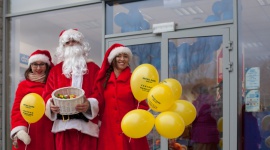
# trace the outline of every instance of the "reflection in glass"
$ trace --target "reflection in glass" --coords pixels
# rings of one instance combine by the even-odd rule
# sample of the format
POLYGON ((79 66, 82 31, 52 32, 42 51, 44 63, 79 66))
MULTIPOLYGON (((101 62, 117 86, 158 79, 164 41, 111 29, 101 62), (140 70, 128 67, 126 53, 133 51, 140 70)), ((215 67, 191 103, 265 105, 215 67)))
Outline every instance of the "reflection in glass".
POLYGON ((207 150, 215 150, 222 149, 222 145, 218 143, 222 142, 222 131, 218 127, 218 121, 223 117, 222 92, 223 87, 222 82, 223 77, 222 74, 222 36, 208 36, 206 37, 188 38, 170 39, 168 44, 169 54, 169 77, 177 79, 181 84, 183 88, 183 92, 181 98, 182 100, 186 100, 192 102, 196 108, 197 116, 193 123, 189 126, 187 126, 183 134, 178 138, 174 140, 184 146, 195 149, 201 149, 201 146, 206 146, 205 143, 209 144, 207 150))
POLYGON ((202 1, 194 0, 149 0, 145 1, 132 1, 126 2, 120 1, 106 2, 106 34, 122 33, 139 31, 151 29, 152 25, 155 24, 167 22, 175 22, 179 27, 185 25, 195 25, 201 23, 216 22, 226 20, 233 20, 233 0, 206 0, 202 1))
POLYGON ((241 127, 242 129, 242 137, 239 136, 239 140, 241 137, 242 143, 241 145, 243 150, 255 149, 266 150, 270 149, 270 95, 269 91, 270 87, 270 82, 269 78, 270 72, 270 58, 269 60, 270 52, 270 41, 269 43, 270 35, 270 29, 269 22, 270 24, 269 12, 267 12, 270 8, 269 1, 261 1, 239 0, 240 5, 238 6, 239 14, 238 18, 239 25, 237 30, 239 35, 238 38, 238 71, 240 79, 237 84, 243 86, 238 88, 239 95, 238 102, 240 104, 238 108, 240 111, 246 104, 246 109, 238 113, 243 118, 241 127), (254 80, 257 85, 259 84, 259 88, 254 88, 251 90, 257 90, 259 94, 259 98, 254 99, 259 101, 259 105, 255 103, 254 107, 255 105, 260 109, 252 112, 248 108, 253 107, 253 105, 247 105, 249 103, 250 99, 248 94, 252 91, 247 88, 249 88, 248 84, 251 83, 246 76, 247 74, 246 69, 257 68, 260 70, 259 81, 254 80), (259 137, 257 131, 256 132, 258 126, 261 138, 259 137), (254 24, 253 27, 249 25, 254 24), (257 126, 255 125, 257 122, 257 126), (251 142, 251 138, 253 139, 251 142))
POLYGON ((9 58, 10 61, 9 65, 10 70, 9 74, 10 80, 10 93, 9 97, 10 101, 10 106, 13 102, 12 101, 17 84, 23 79, 25 69, 27 68, 28 58, 31 53, 35 50, 40 49, 45 49, 49 50, 53 58, 53 62, 55 62, 54 54, 58 45, 59 37, 60 32, 65 29, 73 28, 77 29, 84 34, 85 38, 90 44, 91 49, 90 54, 90 58, 93 59, 99 66, 101 63, 101 32, 102 13, 101 4, 96 4, 94 5, 89 5, 81 7, 72 8, 42 13, 38 13, 34 14, 16 17, 12 17, 9 21, 10 37, 8 46, 9 58), (95 14, 92 16, 87 14, 95 14))
POLYGON ((146 63, 151 64, 156 68, 160 76, 161 58, 160 59, 161 50, 160 43, 151 43, 147 44, 143 44, 137 45, 126 46, 130 48, 133 54, 133 56, 132 60, 130 64, 132 70, 134 70, 138 65, 146 63))
POLYGON ((259 128, 258 123, 256 116, 254 116, 252 112, 248 112, 246 109, 246 105, 244 104, 242 107, 242 111, 241 116, 242 120, 242 136, 241 136, 243 140, 242 142, 243 150, 259 150, 262 139, 261 137, 259 128))
POLYGON ((195 99, 192 103, 195 107, 197 111, 197 116, 193 123, 191 124, 191 128, 190 130, 191 134, 191 138, 193 150, 200 150, 204 149, 209 150, 218 150, 219 136, 219 132, 217 126, 217 121, 212 115, 211 105, 215 103, 215 100, 213 96, 209 93, 209 89, 207 85, 203 83, 198 83, 192 87, 191 92, 193 95, 195 99))
POLYGON ((29 11, 34 11, 40 9, 46 9, 46 8, 58 6, 70 4, 77 4, 75 3, 90 1, 88 0, 78 0, 74 1, 60 0, 54 1, 56 0, 45 0, 47 1, 41 0, 10 0, 8 4, 9 5, 8 9, 9 7, 8 13, 15 13, 29 11))

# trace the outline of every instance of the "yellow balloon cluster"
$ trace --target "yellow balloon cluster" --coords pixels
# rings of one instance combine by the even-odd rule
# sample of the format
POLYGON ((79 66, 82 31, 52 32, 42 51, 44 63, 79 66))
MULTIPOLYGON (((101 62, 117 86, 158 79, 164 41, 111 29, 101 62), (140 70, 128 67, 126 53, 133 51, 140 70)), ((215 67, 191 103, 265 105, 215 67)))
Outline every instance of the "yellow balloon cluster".
POLYGON ((45 103, 43 99, 39 94, 34 93, 30 93, 26 95, 25 95, 22 100, 20 104, 20 110, 21 114, 25 120, 29 123, 34 123, 41 119, 41 118, 44 114, 45 110, 45 103))
POLYGON ((178 80, 171 78, 165 79, 159 83, 159 77, 158 72, 155 67, 150 64, 143 64, 134 69, 132 74, 130 83, 132 92, 134 96, 139 102, 147 98, 147 102, 149 106, 152 110, 161 113, 155 118, 150 112, 143 110, 137 109, 129 112, 122 118, 121 126, 123 133, 132 138, 139 138, 145 136, 152 130, 153 126, 155 126, 157 131, 160 135, 169 139, 179 137, 184 131, 186 126, 190 124, 195 120, 196 116, 196 109, 193 104, 185 100, 180 100, 182 93, 182 86, 178 80))

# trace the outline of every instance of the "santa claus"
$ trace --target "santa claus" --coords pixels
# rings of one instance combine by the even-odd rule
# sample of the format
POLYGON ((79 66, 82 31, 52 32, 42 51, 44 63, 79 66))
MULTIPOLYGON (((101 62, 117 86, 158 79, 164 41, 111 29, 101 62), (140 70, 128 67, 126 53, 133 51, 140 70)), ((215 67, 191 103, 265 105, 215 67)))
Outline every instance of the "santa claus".
POLYGON ((61 32, 59 38, 59 46, 57 47, 56 56, 58 60, 58 64, 54 67, 52 69, 48 77, 47 83, 43 95, 43 97, 46 102, 46 109, 45 113, 48 118, 54 122, 52 129, 52 131, 55 135, 56 149, 59 150, 96 150, 96 146, 99 128, 98 129, 97 119, 96 117, 99 110, 98 105, 97 96, 93 91, 95 79, 100 68, 92 61, 88 59, 90 49, 89 44, 85 41, 82 33, 75 29, 69 29, 61 32), (52 92, 57 89, 64 87, 71 87, 82 88, 85 92, 85 100, 83 104, 79 104, 74 108, 80 113, 71 115, 63 115, 59 113, 60 111, 59 107, 55 105, 51 97, 52 92))

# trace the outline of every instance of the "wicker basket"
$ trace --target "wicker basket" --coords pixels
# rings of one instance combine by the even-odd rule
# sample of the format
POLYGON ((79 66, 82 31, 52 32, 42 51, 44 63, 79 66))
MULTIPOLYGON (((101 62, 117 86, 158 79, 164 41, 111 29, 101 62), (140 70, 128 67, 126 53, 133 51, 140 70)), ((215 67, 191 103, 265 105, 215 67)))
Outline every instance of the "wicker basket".
POLYGON ((85 94, 84 90, 80 89, 81 88, 69 87, 63 87, 65 88, 60 88, 54 91, 53 90, 52 97, 54 101, 54 104, 60 108, 60 114, 63 115, 70 115, 80 113, 76 111, 75 106, 78 104, 82 104, 84 101, 84 94, 85 94), (76 98, 68 99, 62 99, 57 97, 58 94, 66 95, 70 95, 72 94, 76 95, 76 98))

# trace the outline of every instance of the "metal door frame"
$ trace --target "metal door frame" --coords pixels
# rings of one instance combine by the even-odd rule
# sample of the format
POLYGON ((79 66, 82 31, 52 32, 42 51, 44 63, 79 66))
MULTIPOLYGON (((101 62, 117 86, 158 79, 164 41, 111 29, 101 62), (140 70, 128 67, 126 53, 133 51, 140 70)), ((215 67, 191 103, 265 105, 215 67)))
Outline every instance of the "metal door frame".
MULTIPOLYGON (((223 42, 222 46, 223 50, 223 100, 224 98, 223 105, 223 150, 237 149, 237 113, 237 96, 234 91, 237 91, 237 79, 231 78, 230 76, 234 77, 237 76, 237 61, 231 66, 234 70, 230 71, 227 69, 231 63, 235 60, 235 55, 237 55, 237 52, 233 52, 231 46, 233 45, 230 39, 234 39, 229 35, 232 35, 231 26, 220 26, 218 27, 207 27, 191 29, 180 30, 172 32, 166 32, 158 34, 132 35, 134 36, 117 37, 109 38, 105 39, 105 49, 109 49, 107 48, 114 43, 118 42, 126 46, 140 44, 144 44, 157 42, 161 42, 161 70, 160 81, 168 77, 168 71, 163 71, 168 69, 168 43, 169 39, 174 38, 190 38, 206 36, 219 36, 219 35, 223 37, 223 42), (232 97, 234 100, 233 102, 232 97)), ((161 150, 168 150, 168 139, 161 137, 161 150)))

